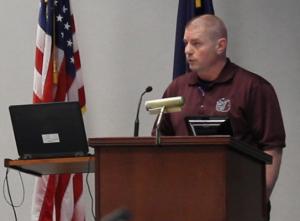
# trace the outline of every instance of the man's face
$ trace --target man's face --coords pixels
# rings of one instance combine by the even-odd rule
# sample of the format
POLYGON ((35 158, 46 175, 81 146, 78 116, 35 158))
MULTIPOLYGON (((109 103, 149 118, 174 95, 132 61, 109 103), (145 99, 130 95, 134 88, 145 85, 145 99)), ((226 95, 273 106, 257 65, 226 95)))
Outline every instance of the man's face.
POLYGON ((209 69, 215 62, 218 58, 217 49, 217 40, 212 39, 210 36, 209 31, 201 27, 197 28, 193 28, 189 27, 185 31, 184 35, 185 51, 186 59, 189 65, 190 70, 201 73, 202 72, 209 69))

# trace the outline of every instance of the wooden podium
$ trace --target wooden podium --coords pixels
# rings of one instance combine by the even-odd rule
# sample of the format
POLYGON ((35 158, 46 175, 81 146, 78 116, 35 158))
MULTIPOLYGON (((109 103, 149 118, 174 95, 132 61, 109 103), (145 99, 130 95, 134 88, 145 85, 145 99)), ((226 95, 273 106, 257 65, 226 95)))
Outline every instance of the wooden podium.
POLYGON ((161 137, 161 146, 155 145, 155 137, 107 138, 89 138, 89 145, 95 148, 96 221, 99 221, 101 217, 119 208, 126 208, 133 214, 132 221, 264 221, 266 214, 265 181, 265 163, 270 163, 273 159, 259 150, 224 136, 208 136, 204 137, 161 137))

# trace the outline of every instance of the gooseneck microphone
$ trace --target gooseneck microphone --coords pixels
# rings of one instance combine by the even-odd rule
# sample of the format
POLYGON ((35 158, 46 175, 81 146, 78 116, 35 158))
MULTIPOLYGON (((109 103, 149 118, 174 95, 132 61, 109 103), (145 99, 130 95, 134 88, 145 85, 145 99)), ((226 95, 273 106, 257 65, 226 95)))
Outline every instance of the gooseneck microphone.
POLYGON ((139 113, 141 104, 142 98, 144 95, 145 94, 152 91, 153 88, 150 86, 148 86, 141 95, 139 101, 137 111, 135 122, 134 127, 134 136, 137 137, 139 133, 139 113))

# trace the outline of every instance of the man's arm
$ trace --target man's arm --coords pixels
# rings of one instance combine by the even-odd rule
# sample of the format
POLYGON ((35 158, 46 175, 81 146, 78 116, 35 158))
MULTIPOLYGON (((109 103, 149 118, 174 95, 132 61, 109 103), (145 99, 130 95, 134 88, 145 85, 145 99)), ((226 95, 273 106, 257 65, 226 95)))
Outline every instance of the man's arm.
POLYGON ((278 177, 280 169, 282 154, 282 148, 278 147, 270 149, 264 151, 265 153, 270 155, 273 157, 273 161, 272 164, 267 164, 266 167, 266 183, 267 199, 269 199, 278 177))

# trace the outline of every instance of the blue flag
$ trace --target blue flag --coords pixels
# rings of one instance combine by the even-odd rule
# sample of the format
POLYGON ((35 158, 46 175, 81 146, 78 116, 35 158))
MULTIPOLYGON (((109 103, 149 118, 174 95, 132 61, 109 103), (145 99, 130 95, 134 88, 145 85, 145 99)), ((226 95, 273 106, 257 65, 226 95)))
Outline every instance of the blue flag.
POLYGON ((205 14, 214 14, 214 10, 212 0, 179 0, 179 2, 177 18, 176 37, 175 42, 174 65, 173 70, 173 79, 183 74, 188 70, 185 57, 184 50, 184 44, 183 40, 185 28, 186 24, 194 17, 205 14))

